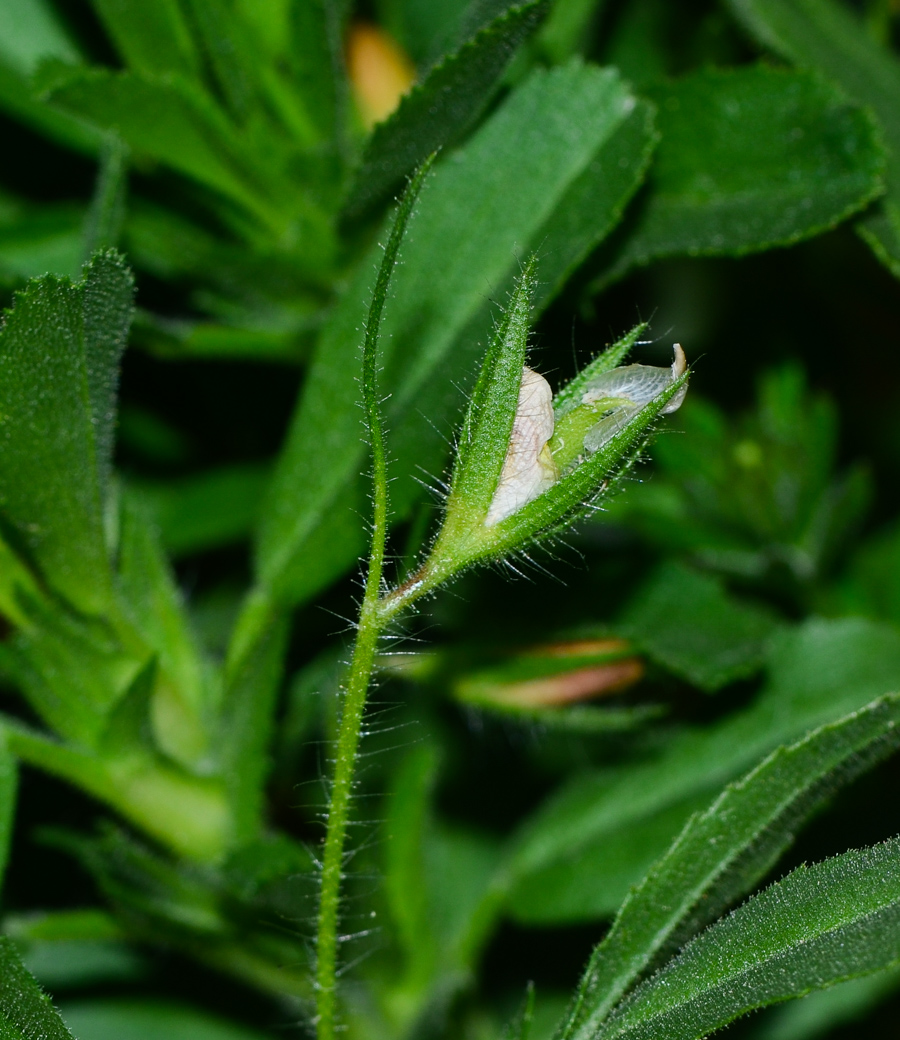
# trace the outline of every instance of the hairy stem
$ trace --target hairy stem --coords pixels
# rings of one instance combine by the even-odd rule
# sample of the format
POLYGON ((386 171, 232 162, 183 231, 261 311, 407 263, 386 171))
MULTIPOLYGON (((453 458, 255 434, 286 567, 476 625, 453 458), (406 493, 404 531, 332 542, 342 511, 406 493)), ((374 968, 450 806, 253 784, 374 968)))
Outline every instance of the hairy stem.
POLYGON ((334 1040, 336 1024, 336 986, 340 892, 353 786, 353 776, 366 700, 379 635, 394 612, 383 610, 380 602, 389 509, 384 433, 377 388, 377 346, 383 310, 402 239, 417 197, 433 161, 433 156, 414 174, 401 200, 376 280, 367 321, 363 353, 363 398, 372 456, 373 500, 372 537, 364 595, 339 729, 324 848, 318 921, 316 985, 318 1040, 334 1040))
POLYGON ((361 615, 343 707, 338 740, 323 859, 318 925, 316 990, 317 996, 317 1035, 320 1040, 333 1040, 335 1032, 337 949, 337 938, 340 908, 340 894, 346 834, 350 813, 354 769, 366 699, 381 625, 377 610, 366 610, 365 603, 361 615))

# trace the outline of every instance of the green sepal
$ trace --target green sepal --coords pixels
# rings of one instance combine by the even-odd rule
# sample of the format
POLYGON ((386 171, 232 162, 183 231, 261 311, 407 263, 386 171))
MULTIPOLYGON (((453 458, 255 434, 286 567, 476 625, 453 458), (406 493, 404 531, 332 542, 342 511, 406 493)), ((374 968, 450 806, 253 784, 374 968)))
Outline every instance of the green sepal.
POLYGON ((467 525, 484 520, 495 493, 510 441, 526 355, 532 300, 536 284, 535 259, 531 256, 512 292, 507 309, 496 327, 470 403, 460 436, 456 464, 447 506, 447 527, 453 528, 460 523, 467 525))

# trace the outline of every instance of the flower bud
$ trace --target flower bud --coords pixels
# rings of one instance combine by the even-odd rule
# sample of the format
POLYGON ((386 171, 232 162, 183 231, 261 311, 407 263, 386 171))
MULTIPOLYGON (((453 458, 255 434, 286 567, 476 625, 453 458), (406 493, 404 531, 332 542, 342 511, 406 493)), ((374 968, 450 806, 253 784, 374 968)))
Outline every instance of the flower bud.
POLYGON ((590 364, 553 397, 548 381, 525 364, 530 306, 534 282, 534 260, 530 260, 512 294, 510 305, 495 332, 465 418, 442 526, 429 557, 416 579, 430 587, 478 560, 497 559, 559 529, 590 508, 597 496, 636 459, 658 417, 676 411, 687 391, 687 364, 681 345, 675 345, 673 365, 666 368, 638 365, 618 366, 646 326, 639 325, 590 364))

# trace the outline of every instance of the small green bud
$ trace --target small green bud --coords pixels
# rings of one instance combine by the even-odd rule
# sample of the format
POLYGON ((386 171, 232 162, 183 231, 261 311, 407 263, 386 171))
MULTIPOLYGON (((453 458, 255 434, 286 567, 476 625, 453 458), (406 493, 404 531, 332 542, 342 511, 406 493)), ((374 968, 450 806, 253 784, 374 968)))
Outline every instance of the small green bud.
MULTIPOLYGON (((554 397, 545 378, 523 364, 526 330, 520 322, 513 335, 507 318, 489 352, 465 425, 471 433, 464 446, 465 465, 457 464, 448 500, 444 524, 422 573, 428 572, 432 584, 479 560, 496 559, 564 526, 587 508, 615 476, 633 462, 657 417, 678 410, 687 391, 687 366, 683 349, 676 343, 674 363, 668 368, 637 365, 614 367, 643 329, 643 325, 594 361, 554 397), (477 485, 466 476, 476 468, 480 474, 492 474, 488 484, 482 479, 477 485), (489 414, 481 402, 493 402, 489 414), (510 370, 512 360, 521 367, 510 370), (518 383, 510 382, 518 371, 518 383)), ((520 316, 527 308, 527 286, 525 277, 512 298, 520 316)))

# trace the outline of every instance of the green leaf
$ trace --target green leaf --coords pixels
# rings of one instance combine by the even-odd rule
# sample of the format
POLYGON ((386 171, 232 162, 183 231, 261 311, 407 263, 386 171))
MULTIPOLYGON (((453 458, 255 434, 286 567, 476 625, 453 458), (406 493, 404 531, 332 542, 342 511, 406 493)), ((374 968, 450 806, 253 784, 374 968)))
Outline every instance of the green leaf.
POLYGON ((425 846, 426 831, 430 824, 431 803, 439 765, 439 754, 434 746, 425 743, 408 754, 395 775, 387 805, 385 832, 388 840, 385 845, 384 885, 392 916, 406 955, 416 975, 428 977, 433 968, 434 955, 426 885, 425 846))
POLYGON ((874 121, 867 112, 848 103, 842 94, 816 76, 759 65, 729 70, 708 69, 646 91, 658 106, 661 141, 645 192, 595 285, 599 286, 624 275, 632 267, 673 255, 738 255, 796 242, 835 226, 882 193, 885 156, 874 121))
POLYGON ((52 4, 44 0, 1 0, 0 5, 0 22, 4 27, 0 43, 0 62, 23 77, 27 77, 35 70, 41 59, 51 56, 66 61, 78 61, 78 52, 52 4))
POLYGON ((706 811, 693 817, 667 853, 628 896, 609 934, 594 952, 579 989, 574 1011, 562 1031, 562 1037, 583 1040, 595 1036, 612 1008, 661 954, 674 949, 701 925, 715 918, 728 904, 754 887, 792 842, 796 830, 830 795, 895 750, 900 741, 900 695, 894 695, 814 732, 797 744, 780 748, 739 781, 728 786, 706 811))
POLYGON ((220 718, 221 728, 217 753, 220 771, 225 778, 234 816, 235 838, 238 844, 257 838, 263 822, 264 790, 270 767, 269 755, 278 693, 283 671, 288 633, 288 618, 263 603, 255 620, 257 637, 244 648, 237 644, 232 645, 232 659, 227 662, 220 718))
POLYGON ((436 819, 433 806, 440 754, 433 745, 425 744, 408 754, 395 775, 387 807, 386 834, 385 887, 405 957, 404 991, 417 1001, 417 1018, 427 1021, 436 1006, 445 1006, 455 991, 468 979, 485 934, 495 917, 496 899, 490 895, 500 853, 498 841, 459 827, 450 827, 436 819))
POLYGON ((137 0, 93 0, 93 6, 121 56, 131 70, 146 75, 178 73, 189 78, 196 78, 199 70, 199 60, 186 19, 177 0, 156 0, 150 5, 137 0))
POLYGON ((662 566, 632 601, 617 628, 655 661, 708 692, 714 692, 729 683, 753 674, 763 666, 767 641, 779 627, 775 617, 761 607, 744 602, 729 594, 720 580, 675 562, 662 566))
MULTIPOLYGON (((491 305, 484 299, 488 288, 500 299, 519 271, 518 257, 552 238, 561 246, 541 260, 540 305, 556 294, 568 273, 608 231, 641 178, 653 141, 648 108, 636 103, 612 71, 575 64, 549 71, 537 71, 503 103, 462 149, 443 158, 424 187, 386 309, 382 336, 385 369, 382 385, 390 395, 387 422, 397 478, 391 489, 392 505, 400 517, 421 497, 416 473, 440 471, 446 451, 444 435, 463 400, 455 385, 469 383, 491 326, 491 305)), ((260 580, 282 599, 297 601, 311 596, 355 561, 365 538, 357 517, 364 509, 365 489, 359 478, 363 460, 356 379, 359 338, 377 259, 375 250, 341 300, 320 340, 274 481, 261 529, 257 559, 260 580)))
POLYGON ((253 68, 253 56, 249 36, 235 15, 233 5, 217 0, 183 0, 190 13, 205 55, 220 92, 234 115, 240 120, 247 119, 253 106, 256 83, 253 68))
POLYGON ((778 1007, 769 1012, 752 1035, 755 1040, 808 1040, 829 1034, 832 1030, 856 1022, 895 992, 900 984, 900 969, 893 968, 837 984, 831 988, 811 993, 802 1000, 778 1007))
POLYGON ((888 967, 900 960, 900 838, 872 848, 851 851, 813 866, 799 868, 752 899, 691 942, 680 955, 626 999, 594 1036, 598 1039, 667 1037, 676 1040, 697 1040, 752 1010, 888 967))
POLYGON ((461 36, 461 28, 472 5, 472 0, 448 0, 438 5, 425 0, 378 0, 377 5, 379 21, 410 55, 420 70, 426 70, 446 53, 461 36))
POLYGON ((83 257, 83 228, 85 215, 83 208, 66 203, 54 204, 45 203, 39 207, 9 201, 7 211, 0 220, 0 280, 17 288, 20 281, 49 273, 78 278, 83 257))
POLYGON ((157 1000, 116 1000, 79 1001, 65 1004, 62 1009, 66 1022, 72 1027, 79 1040, 264 1040, 271 1034, 258 1032, 189 1006, 157 1000))
POLYGON ((2 891, 2 883, 9 855, 17 792, 17 774, 15 761, 7 747, 4 733, 0 729, 0 891, 2 891))
POLYGON ((843 613, 852 613, 886 620, 900 625, 900 526, 895 522, 863 542, 851 559, 846 573, 839 583, 835 595, 843 613))
POLYGON ((84 254, 86 259, 99 250, 118 246, 124 220, 128 157, 127 149, 117 134, 109 134, 105 140, 100 157, 100 166, 93 198, 85 220, 84 237, 84 254))
POLYGON ((545 23, 541 28, 534 41, 534 49, 554 64, 561 63, 575 54, 586 54, 592 44, 592 32, 603 15, 607 0, 555 0, 545 23))
POLYGON ((525 1000, 515 1017, 505 1028, 501 1036, 501 1040, 528 1040, 531 1034, 531 1028, 533 1023, 535 1007, 535 989, 533 983, 529 983, 527 989, 525 1000))
POLYGON ((72 1036, 51 1001, 24 967, 10 939, 0 935, 0 1040, 72 1040, 72 1036))
POLYGON ((887 195, 858 225, 862 234, 882 261, 900 278, 900 63, 887 47, 880 46, 858 18, 843 5, 832 0, 728 0, 728 6, 737 18, 760 43, 798 65, 818 70, 841 87, 851 99, 870 108, 878 118, 888 150, 887 195))
POLYGON ((152 517, 167 552, 176 557, 218 548, 248 538, 258 518, 260 501, 270 477, 269 466, 254 464, 245 464, 208 469, 194 476, 164 481, 141 481, 129 485, 129 494, 136 498, 152 517))
POLYGON ((49 584, 85 612, 100 612, 109 604, 111 574, 103 529, 111 460, 119 359, 125 346, 131 317, 133 284, 131 273, 116 253, 99 254, 85 269, 83 283, 76 286, 49 276, 33 283, 17 299, 0 333, 0 511, 11 535, 35 561, 49 584))
POLYGON ((499 79, 519 45, 539 23, 546 5, 545 0, 533 0, 512 6, 456 51, 430 70, 425 79, 404 96, 395 112, 376 127, 368 143, 347 204, 348 214, 358 213, 378 200, 396 186, 402 178, 434 151, 453 143, 473 124, 488 102, 499 79))
POLYGON ((651 450, 659 467, 655 478, 608 502, 608 515, 615 520, 628 522, 667 552, 688 553, 705 569, 778 588, 782 596, 791 594, 805 612, 810 586, 825 576, 837 553, 846 545, 865 513, 870 492, 865 467, 858 466, 835 474, 838 430, 836 409, 829 399, 809 392, 804 371, 793 363, 762 373, 755 412, 728 419, 720 409, 692 393, 677 417, 683 435, 658 439, 651 450))
POLYGON ((1 0, 0 5, 0 23, 4 28, 0 41, 0 107, 13 118, 37 129, 51 138, 81 151, 93 152, 99 142, 97 135, 74 119, 52 111, 34 97, 31 82, 32 74, 43 60, 50 58, 71 63, 78 62, 80 54, 49 0, 1 0))
POLYGON ((200 89, 176 75, 155 78, 97 68, 81 69, 55 65, 46 66, 40 74, 45 96, 54 108, 83 118, 104 130, 116 130, 136 155, 150 157, 195 180, 236 203, 255 216, 267 231, 280 237, 295 220, 298 224, 291 230, 309 250, 308 263, 311 268, 325 260, 322 250, 330 250, 330 230, 323 216, 308 203, 302 193, 282 175, 280 161, 265 162, 212 99, 200 89))
POLYGON ((211 862, 222 858, 233 838, 232 813, 221 782, 214 778, 193 776, 170 766, 157 756, 137 753, 134 747, 122 748, 123 754, 104 760, 75 746, 63 744, 12 719, 0 717, 10 748, 19 759, 69 783, 110 806, 146 833, 191 861, 211 862))
POLYGON ((107 982, 134 981, 146 975, 148 966, 142 957, 128 946, 121 928, 109 913, 95 909, 29 912, 6 916, 3 921, 3 930, 16 944, 25 966, 36 978, 38 982, 54 991, 107 982))
POLYGON ((900 688, 900 637, 894 628, 857 619, 830 620, 812 619, 794 631, 779 634, 769 651, 769 680, 752 704, 704 728, 690 728, 674 736, 656 757, 641 763, 578 775, 522 826, 511 861, 509 904, 516 917, 524 921, 586 920, 612 913, 655 856, 661 855, 691 814, 719 788, 780 744, 793 741, 806 732, 856 710, 889 691, 900 688), (607 862, 616 868, 607 879, 597 867, 607 862))
POLYGON ((20 591, 21 626, 0 648, 0 660, 6 673, 32 708, 55 732, 84 747, 98 748, 110 713, 127 693, 150 656, 150 651, 139 645, 130 652, 124 649, 105 623, 68 613, 57 605, 20 591))
POLYGON ((153 695, 154 735, 164 752, 188 768, 198 768, 210 753, 209 736, 206 725, 209 708, 215 696, 211 669, 203 659, 190 627, 183 602, 153 529, 141 510, 126 498, 123 504, 119 553, 118 583, 128 616, 141 635, 158 668, 153 695))

